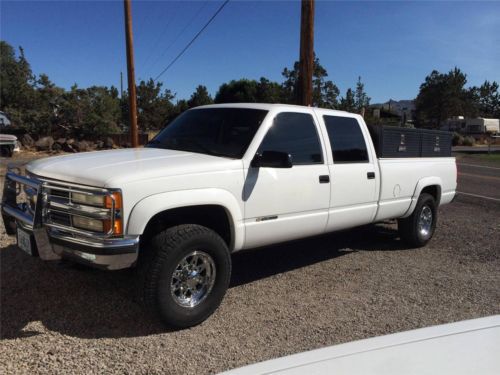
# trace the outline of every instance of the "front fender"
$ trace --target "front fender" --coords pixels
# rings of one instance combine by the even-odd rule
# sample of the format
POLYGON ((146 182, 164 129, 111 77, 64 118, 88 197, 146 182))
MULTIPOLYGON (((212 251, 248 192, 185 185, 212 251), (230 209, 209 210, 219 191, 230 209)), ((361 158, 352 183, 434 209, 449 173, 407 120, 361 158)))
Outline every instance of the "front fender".
MULTIPOLYGON (((416 206, 419 197, 423 189, 429 186, 437 186, 441 189, 442 185, 442 181, 440 177, 434 176, 424 177, 418 181, 412 198, 410 206, 406 213, 402 217, 404 218, 410 216, 413 212, 416 206)), ((437 204, 439 207, 440 196, 437 200, 437 204)))
POLYGON ((212 188, 206 189, 197 189, 167 192, 157 194, 146 197, 137 203, 133 208, 129 216, 126 234, 141 235, 152 217, 167 210, 184 207, 203 205, 218 205, 224 207, 228 213, 234 233, 233 234, 233 250, 238 250, 243 247, 244 239, 243 213, 237 200, 230 192, 222 189, 212 188))

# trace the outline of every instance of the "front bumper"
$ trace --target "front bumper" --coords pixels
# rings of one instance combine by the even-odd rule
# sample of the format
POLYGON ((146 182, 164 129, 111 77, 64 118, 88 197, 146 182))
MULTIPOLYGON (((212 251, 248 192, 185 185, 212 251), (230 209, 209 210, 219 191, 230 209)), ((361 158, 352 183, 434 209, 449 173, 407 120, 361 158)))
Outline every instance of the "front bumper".
POLYGON ((51 226, 47 222, 47 192, 50 188, 47 182, 36 178, 23 176, 9 171, 6 175, 2 199, 2 216, 7 234, 15 234, 17 230, 21 230, 29 234, 33 240, 32 256, 38 256, 43 260, 68 259, 97 268, 112 270, 127 268, 133 266, 137 260, 139 245, 139 236, 106 237, 95 235, 78 233, 51 226), (25 187, 36 194, 36 205, 29 210, 26 203, 17 203, 18 197, 25 187))

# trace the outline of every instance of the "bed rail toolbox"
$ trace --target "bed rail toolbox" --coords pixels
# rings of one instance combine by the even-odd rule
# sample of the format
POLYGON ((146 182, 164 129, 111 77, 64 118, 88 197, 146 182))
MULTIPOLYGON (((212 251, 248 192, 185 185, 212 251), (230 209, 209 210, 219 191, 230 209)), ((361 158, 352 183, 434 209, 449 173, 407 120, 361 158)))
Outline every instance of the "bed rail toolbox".
POLYGON ((433 130, 381 125, 370 125, 369 129, 378 158, 404 158, 427 157, 447 157, 451 156, 451 150, 452 132, 433 130))

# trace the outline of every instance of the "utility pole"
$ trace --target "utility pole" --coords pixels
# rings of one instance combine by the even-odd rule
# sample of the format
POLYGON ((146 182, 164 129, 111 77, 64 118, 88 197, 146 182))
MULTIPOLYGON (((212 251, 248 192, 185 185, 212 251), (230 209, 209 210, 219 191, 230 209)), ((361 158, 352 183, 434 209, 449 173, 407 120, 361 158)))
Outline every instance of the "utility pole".
POLYGON ((298 104, 306 106, 312 106, 312 80, 314 64, 314 0, 301 0, 301 22, 300 45, 299 78, 298 76, 298 104))
POLYGON ((137 117, 135 74, 134 61, 132 27, 131 0, 124 0, 125 20, 126 41, 127 59, 128 87, 130 120, 130 134, 132 147, 139 147, 138 140, 137 117))

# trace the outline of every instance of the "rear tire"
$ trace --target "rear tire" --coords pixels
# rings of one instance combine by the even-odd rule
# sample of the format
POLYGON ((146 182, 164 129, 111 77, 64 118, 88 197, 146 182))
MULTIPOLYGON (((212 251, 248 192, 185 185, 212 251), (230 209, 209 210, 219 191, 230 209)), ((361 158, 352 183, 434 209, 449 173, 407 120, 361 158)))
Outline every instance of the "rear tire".
POLYGON ((412 247, 424 247, 430 240, 434 233, 437 222, 437 209, 434 197, 427 193, 423 193, 419 197, 415 208, 412 214, 406 218, 398 220, 398 229, 401 239, 408 243, 412 247))
POLYGON ((228 288, 231 274, 231 257, 226 244, 218 234, 203 226, 189 224, 176 226, 159 233, 152 238, 143 260, 139 265, 139 271, 144 274, 143 279, 144 302, 148 308, 153 310, 169 327, 184 328, 196 325, 207 319, 219 306, 228 288))

